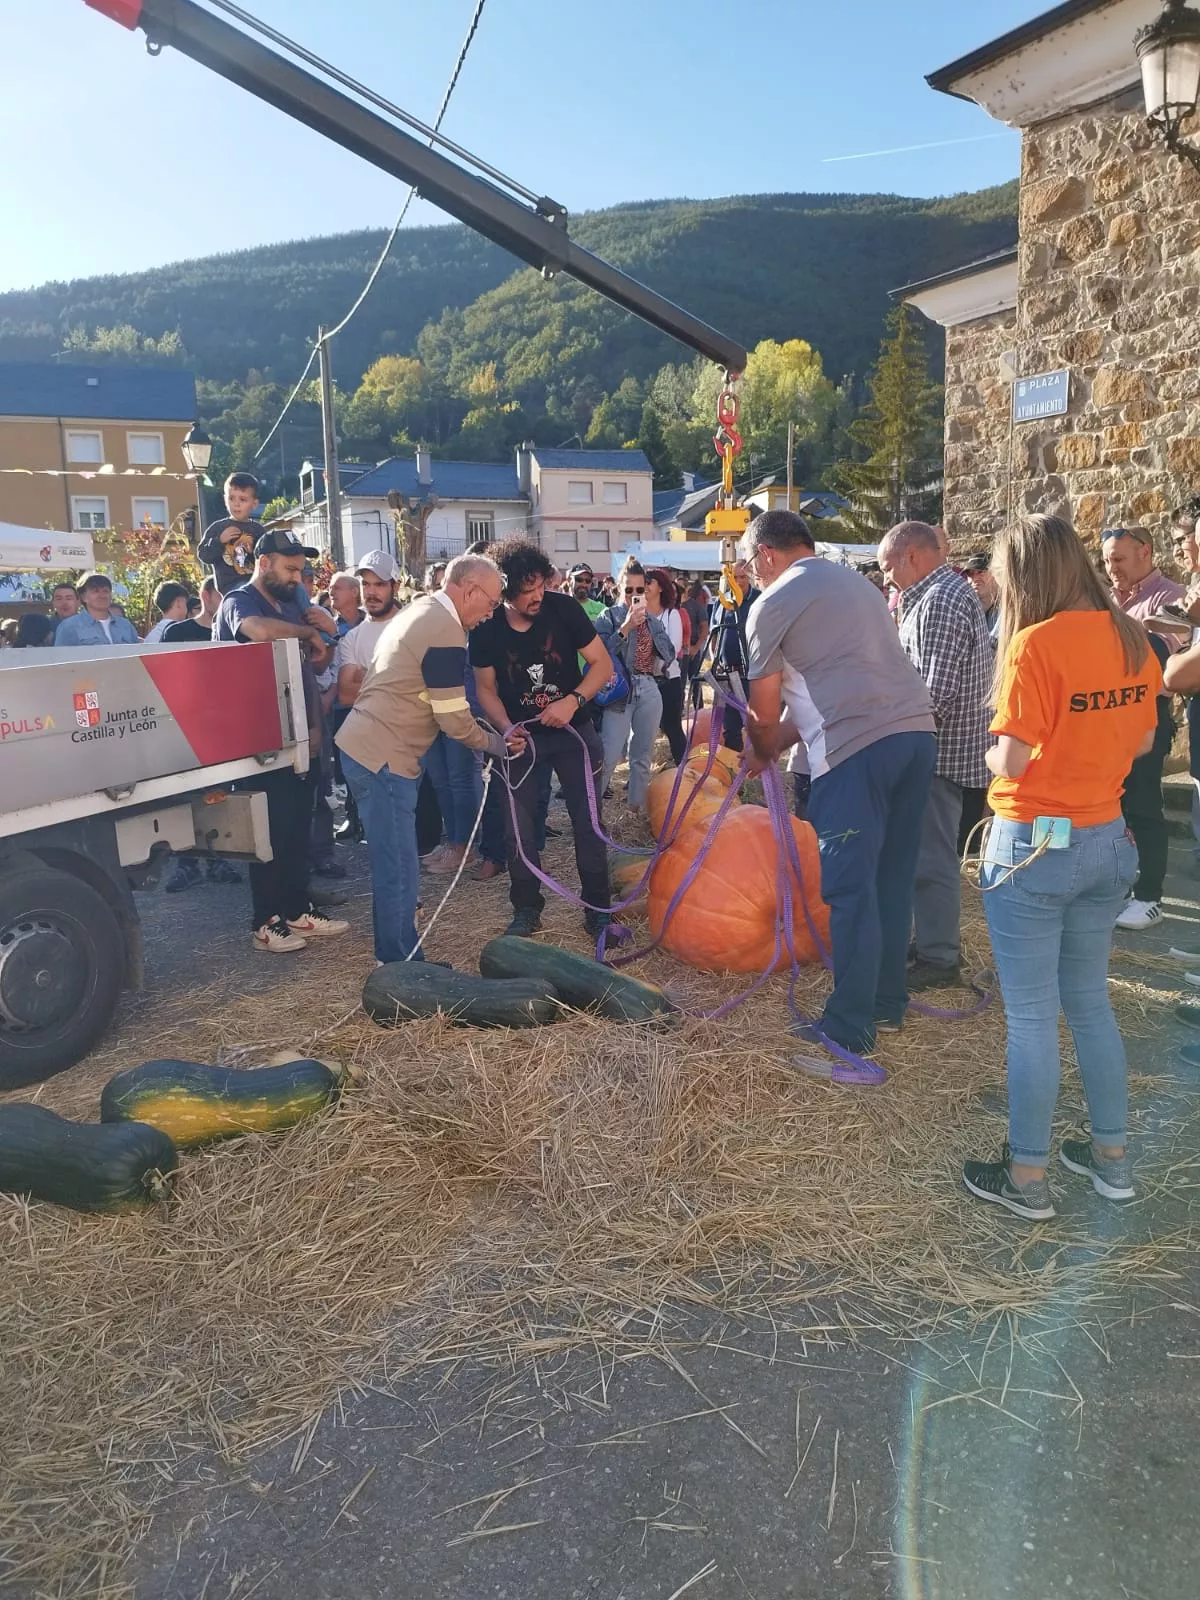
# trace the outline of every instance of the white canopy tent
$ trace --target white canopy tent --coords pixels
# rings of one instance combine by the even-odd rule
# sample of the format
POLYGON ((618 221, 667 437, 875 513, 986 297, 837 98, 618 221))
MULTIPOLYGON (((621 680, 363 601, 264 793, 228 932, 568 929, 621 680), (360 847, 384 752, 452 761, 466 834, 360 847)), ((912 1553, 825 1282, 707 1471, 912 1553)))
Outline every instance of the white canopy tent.
POLYGON ((36 575, 92 567, 94 563, 94 549, 91 537, 83 533, 67 533, 0 522, 0 573, 10 573, 36 575))

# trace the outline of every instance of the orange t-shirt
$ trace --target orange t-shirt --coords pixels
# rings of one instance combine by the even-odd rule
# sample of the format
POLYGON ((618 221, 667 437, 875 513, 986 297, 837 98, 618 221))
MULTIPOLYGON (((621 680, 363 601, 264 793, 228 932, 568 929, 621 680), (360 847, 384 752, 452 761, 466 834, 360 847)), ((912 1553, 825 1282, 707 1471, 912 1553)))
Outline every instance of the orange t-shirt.
POLYGON ((1137 674, 1127 672, 1121 640, 1106 611, 1068 611, 1019 632, 1012 641, 1005 661, 1003 682, 990 732, 1013 737, 1034 748, 1029 764, 1020 779, 995 778, 989 790, 989 803, 997 816, 1028 823, 1040 816, 1066 816, 1079 828, 1114 822, 1121 814, 1120 795, 1138 747, 1157 722, 1157 696, 1162 687, 1162 671, 1152 649, 1137 674))

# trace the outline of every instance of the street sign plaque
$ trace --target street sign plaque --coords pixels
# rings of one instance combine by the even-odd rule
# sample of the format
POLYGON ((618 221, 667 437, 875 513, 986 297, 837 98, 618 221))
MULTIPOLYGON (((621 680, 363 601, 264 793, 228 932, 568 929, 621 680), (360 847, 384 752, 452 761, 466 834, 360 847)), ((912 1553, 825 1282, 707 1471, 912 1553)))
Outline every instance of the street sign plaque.
POLYGON ((1069 369, 1055 371, 1018 379, 1013 383, 1013 423, 1021 423, 1067 413, 1069 403, 1069 369))

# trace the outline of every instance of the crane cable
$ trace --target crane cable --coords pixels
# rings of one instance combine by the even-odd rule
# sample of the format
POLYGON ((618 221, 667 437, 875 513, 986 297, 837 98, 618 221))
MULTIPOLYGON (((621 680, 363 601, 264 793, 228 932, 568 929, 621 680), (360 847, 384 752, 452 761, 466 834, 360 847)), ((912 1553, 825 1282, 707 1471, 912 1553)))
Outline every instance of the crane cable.
MULTIPOLYGON (((340 322, 324 334, 327 341, 345 328, 368 297, 389 255, 412 202, 417 192, 416 185, 411 185, 398 216, 360 294, 340 322)), ((432 129, 428 130, 430 145, 434 143, 465 64, 468 53, 479 26, 486 0, 476 0, 471 19, 444 94, 432 129)), ((314 344, 306 365, 276 421, 255 454, 255 461, 260 458, 282 424, 306 381, 319 351, 319 345, 314 344)), ((226 0, 213 0, 220 8, 244 18, 248 16, 226 0)), ((291 46, 296 52, 313 61, 299 46, 291 46)), ((272 31, 258 23, 259 30, 275 37, 272 31)))

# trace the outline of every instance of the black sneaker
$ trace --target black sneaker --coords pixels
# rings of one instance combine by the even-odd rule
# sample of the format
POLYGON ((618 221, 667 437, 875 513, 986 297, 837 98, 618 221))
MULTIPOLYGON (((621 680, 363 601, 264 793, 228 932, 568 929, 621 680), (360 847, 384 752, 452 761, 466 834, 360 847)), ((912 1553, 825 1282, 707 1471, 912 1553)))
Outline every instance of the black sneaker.
POLYGON ((539 912, 534 908, 519 907, 515 909, 514 914, 505 932, 506 936, 529 937, 541 930, 542 926, 539 912))
POLYGON ((585 932, 593 938, 598 938, 603 930, 609 926, 612 920, 611 912, 595 910, 590 908, 585 910, 583 920, 585 932))
POLYGON ((1200 1005, 1183 1002, 1176 1005, 1173 1009, 1173 1014, 1176 1021, 1193 1030, 1200 1031, 1200 1005))
POLYGON ((241 872, 229 862, 222 860, 211 860, 206 863, 206 877, 208 882, 223 885, 238 885, 244 881, 241 872))
POLYGON ((313 864, 310 870, 312 876, 337 881, 346 879, 348 875, 347 867, 338 862, 330 860, 313 864))
POLYGON ((347 819, 334 828, 334 837, 336 842, 340 844, 362 843, 365 839, 365 834, 361 823, 347 819))
POLYGON ((326 909, 347 904, 350 897, 347 892, 338 890, 324 890, 310 887, 309 894, 309 900, 311 905, 318 909, 326 909))
POLYGON ((1017 1216, 1033 1221, 1048 1220, 1056 1215, 1046 1178, 1019 1185, 1014 1182, 1010 1174, 1011 1154, 1006 1140, 999 1162, 965 1161, 962 1170, 963 1182, 967 1189, 978 1198, 1001 1205, 1017 1216))
POLYGON ((1115 1160, 1104 1160, 1096 1155, 1091 1139, 1064 1140, 1060 1149, 1060 1164, 1068 1170, 1090 1178, 1095 1191, 1103 1197, 1112 1200, 1128 1200, 1134 1197, 1131 1162, 1128 1153, 1115 1160))
POLYGON ((201 882, 201 871, 199 863, 191 858, 183 858, 177 861, 174 871, 164 884, 164 892, 172 894, 192 889, 201 882))
POLYGON ((931 962, 918 957, 907 967, 906 982, 909 992, 919 992, 930 989, 961 986, 961 969, 958 963, 947 964, 931 962))

